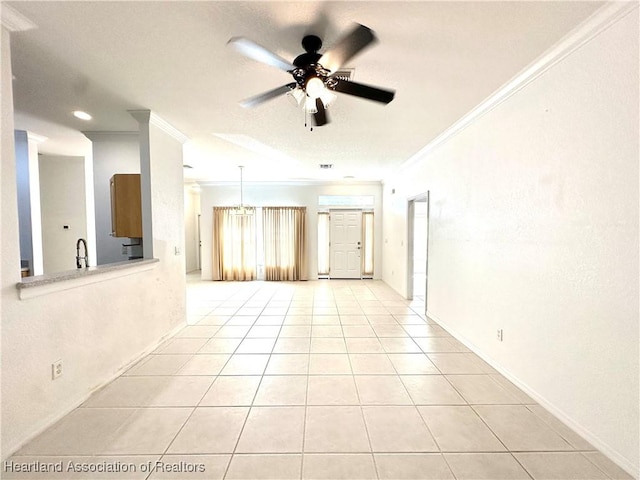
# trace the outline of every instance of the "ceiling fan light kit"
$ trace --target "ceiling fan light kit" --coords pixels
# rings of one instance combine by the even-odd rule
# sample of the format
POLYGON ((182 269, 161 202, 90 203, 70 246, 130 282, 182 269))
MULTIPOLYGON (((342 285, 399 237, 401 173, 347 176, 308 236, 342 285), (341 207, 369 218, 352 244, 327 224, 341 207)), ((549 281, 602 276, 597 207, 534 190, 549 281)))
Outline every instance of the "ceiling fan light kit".
POLYGON ((307 80, 305 84, 305 88, 304 89, 307 95, 313 99, 320 98, 321 94, 325 90, 324 83, 319 77, 315 76, 310 76, 307 80))
POLYGON ((284 94, 290 94, 304 110, 306 114, 312 114, 316 126, 322 126, 329 122, 326 109, 337 98, 333 91, 387 104, 393 100, 395 94, 393 90, 384 89, 350 81, 344 78, 343 72, 339 72, 341 66, 363 50, 377 41, 373 31, 365 26, 357 24, 330 49, 323 54, 318 53, 322 46, 322 41, 317 35, 307 35, 301 40, 305 52, 296 57, 291 64, 279 56, 258 44, 243 37, 234 37, 229 40, 228 44, 247 57, 280 69, 292 75, 294 82, 257 95, 241 102, 242 107, 251 108, 284 94))

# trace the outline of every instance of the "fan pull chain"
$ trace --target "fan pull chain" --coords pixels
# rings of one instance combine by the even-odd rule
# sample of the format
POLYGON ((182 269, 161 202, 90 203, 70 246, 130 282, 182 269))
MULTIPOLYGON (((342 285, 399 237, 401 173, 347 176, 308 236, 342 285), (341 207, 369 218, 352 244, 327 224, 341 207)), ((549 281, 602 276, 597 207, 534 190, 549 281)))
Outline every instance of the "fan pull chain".
MULTIPOLYGON (((310 115, 309 111, 308 113, 306 109, 307 108, 303 109, 304 119, 304 127, 307 128, 308 126, 308 120, 307 120, 310 116, 310 115)), ((313 131, 313 126, 311 126, 309 131, 313 131)), ((310 120, 309 121, 310 123, 310 120)))

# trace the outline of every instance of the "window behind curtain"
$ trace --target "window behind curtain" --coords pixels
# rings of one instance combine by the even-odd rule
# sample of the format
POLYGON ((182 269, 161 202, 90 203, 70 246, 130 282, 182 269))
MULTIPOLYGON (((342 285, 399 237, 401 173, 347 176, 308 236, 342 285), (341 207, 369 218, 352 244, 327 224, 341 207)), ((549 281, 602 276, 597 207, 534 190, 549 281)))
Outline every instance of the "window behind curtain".
POLYGON ((373 212, 363 212, 362 217, 363 232, 362 253, 362 276, 372 277, 374 272, 374 216, 373 212))
POLYGON ((264 260, 265 264, 265 280, 307 280, 306 244, 306 207, 263 207, 264 260))
POLYGON ((330 227, 329 212, 318 212, 318 239, 317 243, 318 257, 318 276, 329 276, 330 260, 330 227))
POLYGON ((234 207, 214 207, 213 230, 213 267, 212 271, 214 280, 256 280, 256 243, 255 210, 251 209, 254 214, 250 215, 233 215, 234 207))

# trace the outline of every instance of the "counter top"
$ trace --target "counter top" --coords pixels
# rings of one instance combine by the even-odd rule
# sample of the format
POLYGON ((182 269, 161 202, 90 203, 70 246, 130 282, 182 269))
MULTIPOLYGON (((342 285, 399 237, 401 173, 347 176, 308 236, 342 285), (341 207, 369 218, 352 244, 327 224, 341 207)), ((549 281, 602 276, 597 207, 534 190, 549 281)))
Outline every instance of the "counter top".
POLYGON ((85 283, 93 283, 105 279, 149 269, 160 260, 154 257, 153 259, 140 259, 107 264, 84 268, 30 277, 24 277, 21 282, 15 284, 18 290, 21 298, 25 298, 25 293, 40 290, 46 290, 47 293, 53 290, 61 290, 72 286, 69 284, 79 285, 85 283))

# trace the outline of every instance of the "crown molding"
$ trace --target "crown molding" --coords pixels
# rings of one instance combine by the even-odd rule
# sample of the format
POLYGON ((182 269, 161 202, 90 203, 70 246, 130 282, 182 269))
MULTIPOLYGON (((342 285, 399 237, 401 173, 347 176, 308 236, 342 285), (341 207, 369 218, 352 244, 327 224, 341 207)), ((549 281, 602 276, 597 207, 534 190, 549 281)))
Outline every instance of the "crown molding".
POLYGON ((163 119, 157 115, 151 112, 150 123, 159 128, 182 144, 186 143, 189 140, 188 137, 181 132, 163 119))
POLYGON ((149 110, 128 110, 129 115, 130 114, 141 124, 147 123, 156 126, 182 144, 186 143, 190 139, 181 132, 166 121, 156 114, 149 110))
MULTIPOLYGON (((266 180, 260 181, 251 181, 243 180, 243 185, 260 186, 270 187, 268 186, 338 186, 342 187, 347 186, 380 186, 383 184, 379 181, 366 181, 326 180, 310 180, 276 180, 270 181, 266 180)), ((205 180, 189 180, 189 182, 194 182, 198 184, 202 187, 214 187, 235 186, 239 185, 239 181, 205 180)))
POLYGON ((539 57, 527 67, 435 138, 415 154, 400 165, 399 171, 412 166, 487 113, 495 108, 514 94, 608 28, 633 11, 637 9, 639 4, 635 1, 629 2, 614 1, 607 3, 566 35, 556 44, 539 57))
POLYGON ((28 141, 33 142, 37 144, 43 143, 44 141, 48 140, 49 137, 48 137, 34 133, 30 131, 27 131, 27 137, 28 141))
POLYGON ((1 20, 1 25, 10 32, 16 32, 29 30, 37 28, 37 25, 12 7, 3 2, 0 4, 1 20))

